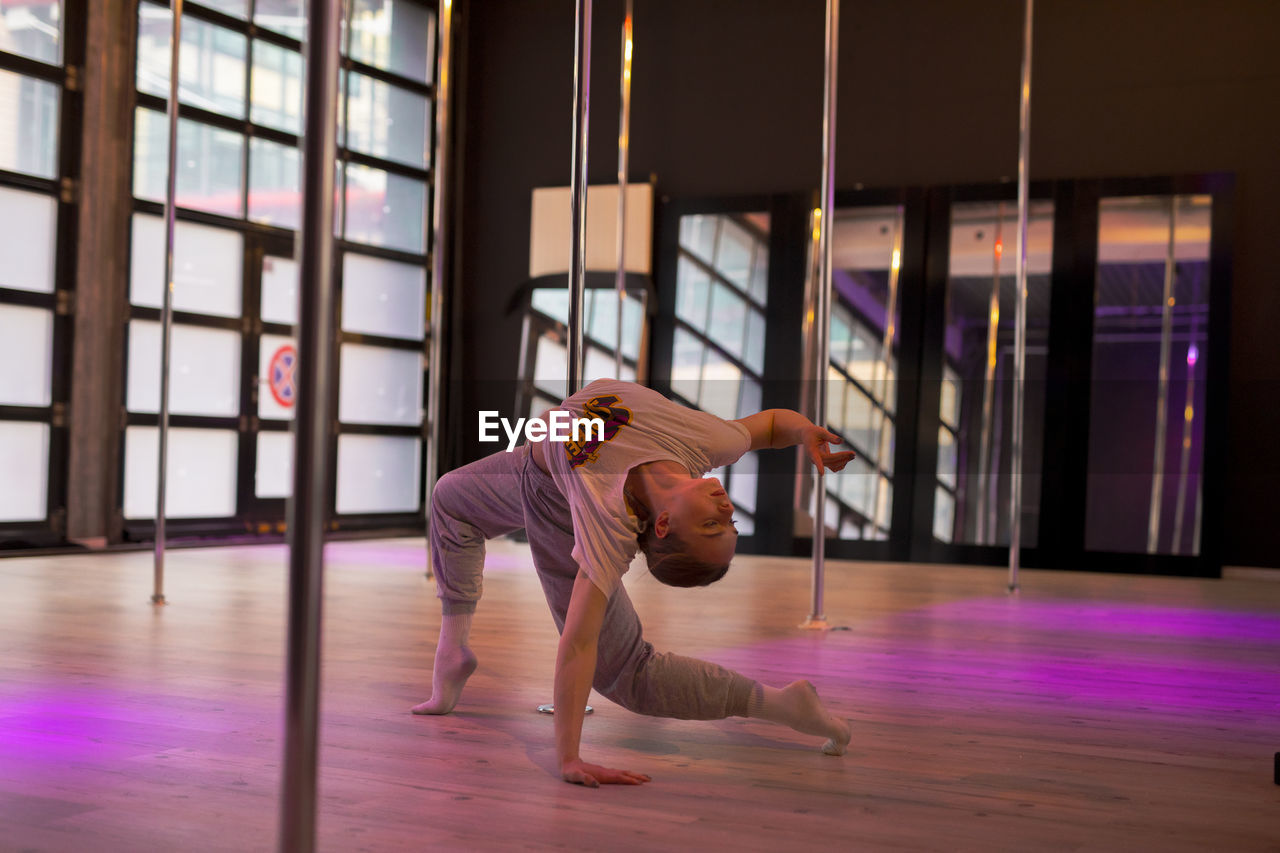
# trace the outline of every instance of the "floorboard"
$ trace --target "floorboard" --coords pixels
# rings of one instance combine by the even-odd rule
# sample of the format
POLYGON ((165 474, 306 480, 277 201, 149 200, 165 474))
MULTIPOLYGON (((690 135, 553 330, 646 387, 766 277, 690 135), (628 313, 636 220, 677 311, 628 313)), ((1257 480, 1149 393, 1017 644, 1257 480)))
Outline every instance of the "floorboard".
MULTIPOLYGON (((1006 596, 1001 572, 984 568, 827 562, 827 615, 839 631, 799 632, 809 597, 808 561, 742 557, 724 581, 706 590, 672 590, 634 569, 627 585, 655 645, 725 664, 772 685, 809 677, 830 706, 853 722, 854 741, 843 759, 821 755, 816 740, 755 720, 689 722, 638 717, 595 696, 583 739, 587 758, 651 774, 649 786, 590 790, 561 783, 555 771, 551 719, 533 711, 550 696, 556 634, 523 544, 493 542, 472 642, 481 662, 453 716, 416 718, 407 709, 428 696, 438 612, 419 540, 334 543, 327 550, 318 839, 326 851, 566 849, 905 850, 1280 850, 1280 787, 1272 782, 1272 755, 1280 749, 1280 583, 1249 577, 1216 581, 1024 570, 1021 594, 1006 596)), ((0 559, 0 851, 250 851, 275 849, 282 745, 286 552, 281 546, 174 550, 167 557, 166 607, 150 606, 151 554, 103 554, 0 559)))

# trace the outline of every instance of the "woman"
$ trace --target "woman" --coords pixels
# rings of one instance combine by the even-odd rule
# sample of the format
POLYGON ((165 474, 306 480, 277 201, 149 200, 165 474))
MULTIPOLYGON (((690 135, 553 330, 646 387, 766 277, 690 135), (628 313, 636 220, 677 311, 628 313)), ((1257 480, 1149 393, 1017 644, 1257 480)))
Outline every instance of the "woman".
POLYGON ((720 719, 730 716, 756 717, 782 723, 804 733, 828 738, 822 751, 842 755, 851 735, 848 724, 828 714, 807 680, 776 690, 714 664, 654 650, 642 637, 641 625, 621 581, 638 548, 645 553, 651 572, 660 582, 683 587, 708 585, 724 575, 737 545, 732 505, 719 481, 701 475, 736 460, 748 450, 802 445, 815 465, 839 472, 855 455, 850 451, 832 453, 828 445, 840 438, 790 410, 772 409, 731 422, 681 406, 642 386, 614 380, 598 380, 561 403, 573 418, 600 419, 605 429, 579 441, 527 443, 513 452, 497 453, 441 477, 432 495, 430 545, 443 613, 430 699, 412 709, 420 715, 451 712, 477 662, 467 644, 473 614, 481 594, 485 541, 524 527, 544 593, 560 633, 554 684, 556 744, 564 781, 595 787, 602 783, 638 784, 649 781, 648 775, 587 764, 578 754, 584 710, 592 685, 605 697, 637 713, 686 719, 720 719))

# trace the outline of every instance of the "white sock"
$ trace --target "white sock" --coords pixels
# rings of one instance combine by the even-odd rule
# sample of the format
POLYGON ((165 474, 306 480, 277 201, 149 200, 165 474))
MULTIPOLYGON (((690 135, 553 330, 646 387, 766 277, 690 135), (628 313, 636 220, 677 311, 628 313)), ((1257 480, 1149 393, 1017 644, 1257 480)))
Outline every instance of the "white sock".
POLYGON ((810 682, 801 679, 780 690, 758 683, 753 690, 748 705, 748 717, 763 719, 783 724, 799 732, 828 738, 822 748, 823 753, 842 756, 852 735, 848 723, 833 716, 822 706, 815 689, 810 682))
POLYGON ((447 714, 454 708, 468 679, 477 666, 477 659, 468 646, 473 612, 443 614, 433 669, 431 699, 412 707, 412 713, 434 715, 447 714))

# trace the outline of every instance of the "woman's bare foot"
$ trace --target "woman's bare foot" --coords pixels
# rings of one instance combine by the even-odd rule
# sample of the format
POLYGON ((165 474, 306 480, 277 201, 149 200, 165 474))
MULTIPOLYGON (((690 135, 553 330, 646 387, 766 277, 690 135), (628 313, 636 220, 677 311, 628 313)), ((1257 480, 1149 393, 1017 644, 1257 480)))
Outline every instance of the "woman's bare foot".
POLYGON ((413 707, 412 713, 424 715, 440 715, 449 713, 455 707, 467 680, 476 669, 478 661, 473 652, 465 646, 438 647, 433 672, 432 695, 430 699, 413 707))

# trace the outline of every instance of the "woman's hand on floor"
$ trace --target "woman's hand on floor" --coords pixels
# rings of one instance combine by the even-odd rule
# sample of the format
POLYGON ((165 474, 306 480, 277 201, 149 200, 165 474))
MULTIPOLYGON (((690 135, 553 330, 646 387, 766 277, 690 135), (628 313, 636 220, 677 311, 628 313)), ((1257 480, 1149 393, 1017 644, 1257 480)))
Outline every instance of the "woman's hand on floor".
POLYGON ((602 784, 617 784, 638 785, 652 780, 648 775, 622 770, 613 769, 584 762, 580 758, 562 763, 562 777, 564 781, 594 788, 602 784))

